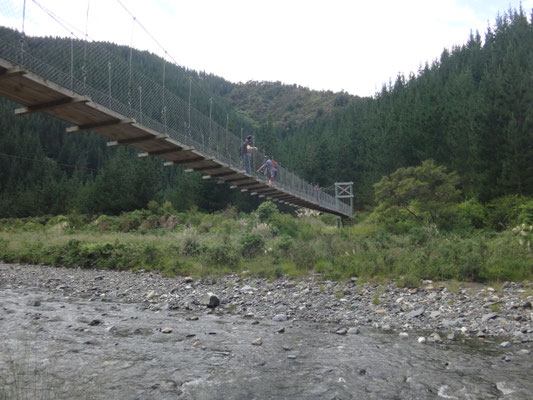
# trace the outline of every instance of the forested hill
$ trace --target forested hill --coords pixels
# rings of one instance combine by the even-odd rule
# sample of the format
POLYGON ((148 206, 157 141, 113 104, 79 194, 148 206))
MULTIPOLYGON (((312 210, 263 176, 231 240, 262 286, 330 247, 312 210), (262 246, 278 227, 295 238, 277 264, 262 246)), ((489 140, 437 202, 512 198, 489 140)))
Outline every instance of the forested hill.
MULTIPOLYGON (((457 172, 461 178, 464 197, 486 201, 509 194, 533 195, 533 28, 530 17, 520 9, 496 19, 494 26, 484 35, 471 35, 466 44, 443 51, 440 59, 426 65, 414 75, 398 77, 373 98, 354 97, 344 93, 318 92, 295 86, 264 82, 232 83, 221 78, 170 65, 166 68, 166 87, 187 101, 189 82, 193 82, 191 104, 205 114, 209 115, 209 99, 213 98, 213 119, 239 136, 240 131, 254 133, 259 146, 312 183, 328 186, 337 181, 353 181, 358 205, 373 204, 373 184, 400 167, 415 166, 428 159, 457 172)), ((220 209, 231 203, 249 210, 257 200, 202 179, 196 174, 185 174, 181 168, 163 168, 159 159, 139 159, 128 149, 107 149, 103 139, 91 133, 69 136, 65 134, 65 124, 43 115, 13 116, 14 103, 0 100, 0 217, 72 212, 95 213, 115 213, 145 207, 149 200, 170 201, 178 211, 195 207, 208 211, 220 209)), ((162 59, 149 53, 133 51, 132 64, 155 82, 161 81, 162 59)), ((34 49, 46 49, 47 42, 77 50, 76 63, 83 53, 82 42, 71 43, 69 39, 27 38, 26 45, 34 49)), ((129 48, 106 43, 98 43, 106 51, 111 51, 128 62, 129 48)), ((89 73, 88 84, 107 90, 107 82, 92 82, 89 73)), ((117 76, 112 85, 119 85, 128 76, 117 76)), ((0 37, 15 33, 0 27, 0 37)), ((161 110, 142 109, 155 115, 161 110)))
POLYGON ((399 76, 372 99, 353 99, 348 109, 337 112, 333 118, 317 120, 299 127, 295 135, 288 138, 283 148, 288 148, 294 156, 291 161, 295 169, 307 179, 326 185, 335 180, 354 181, 358 202, 367 203, 372 201, 373 192, 372 185, 382 177, 402 167, 419 165, 423 160, 430 159, 457 172, 462 180, 464 197, 486 201, 509 194, 533 195, 533 27, 530 17, 520 9, 509 14, 497 18, 494 25, 485 35, 483 40, 480 34, 471 35, 466 44, 443 51, 440 59, 425 65, 415 76, 399 76))
POLYGON ((259 125, 271 122, 274 127, 286 132, 291 132, 304 123, 313 121, 317 117, 325 115, 329 117, 335 109, 346 105, 354 97, 345 92, 335 93, 328 91, 314 91, 307 88, 295 85, 285 85, 279 82, 263 82, 249 81, 249 82, 231 85, 231 90, 226 93, 221 93, 225 99, 231 103, 236 109, 251 120, 256 121, 259 125))

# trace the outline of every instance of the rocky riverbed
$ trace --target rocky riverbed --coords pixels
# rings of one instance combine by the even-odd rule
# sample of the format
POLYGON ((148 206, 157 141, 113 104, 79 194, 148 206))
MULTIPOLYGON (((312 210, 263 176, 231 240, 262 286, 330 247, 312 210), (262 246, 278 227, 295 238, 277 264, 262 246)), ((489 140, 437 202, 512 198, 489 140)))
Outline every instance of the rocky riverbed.
POLYGON ((401 332, 418 331, 436 331, 443 341, 460 337, 500 337, 516 343, 533 341, 533 283, 504 283, 497 289, 477 284, 454 285, 438 284, 426 281, 417 289, 400 288, 393 282, 382 284, 368 283, 358 284, 356 277, 349 282, 339 283, 323 280, 318 276, 309 276, 297 281, 282 279, 273 281, 243 278, 236 275, 196 280, 189 277, 167 278, 156 272, 137 271, 139 272, 54 268, 43 266, 0 264, 0 285, 19 288, 32 287, 91 300, 131 303, 141 303, 145 308, 155 312, 173 310, 221 315, 229 314, 257 320, 290 321, 303 321, 335 324, 341 329, 365 326, 401 332), (217 307, 207 307, 211 301, 216 301, 217 307))
POLYGON ((506 283, 497 288, 478 285, 443 285, 427 281, 417 289, 398 288, 394 283, 381 284, 359 283, 356 279, 343 283, 327 282, 314 275, 295 281, 284 279, 273 281, 249 279, 233 275, 213 279, 199 280, 186 277, 166 278, 157 273, 54 268, 45 266, 0 264, 0 336, 2 340, 0 367, 0 387, 13 389, 16 382, 31 380, 23 386, 37 392, 44 387, 52 388, 56 398, 197 399, 226 398, 246 399, 277 398, 346 399, 350 398, 403 399, 417 398, 480 399, 494 398, 528 399, 533 391, 531 377, 533 338, 533 287, 529 284, 506 283))

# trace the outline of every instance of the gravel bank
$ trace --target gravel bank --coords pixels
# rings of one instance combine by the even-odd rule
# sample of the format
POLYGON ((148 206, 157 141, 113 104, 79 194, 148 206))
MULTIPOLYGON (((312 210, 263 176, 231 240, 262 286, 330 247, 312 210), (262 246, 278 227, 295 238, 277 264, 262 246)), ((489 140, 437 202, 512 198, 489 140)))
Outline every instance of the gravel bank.
POLYGON ((181 310, 193 313, 229 314, 261 321, 303 321, 333 324, 338 334, 356 330, 361 326, 393 331, 403 334, 414 332, 428 341, 449 342, 468 337, 482 338, 496 337, 502 340, 502 345, 533 342, 533 283, 504 283, 498 289, 476 284, 468 284, 452 287, 427 281, 417 289, 398 288, 394 282, 384 284, 358 283, 355 278, 349 282, 339 283, 321 280, 319 276, 310 276, 297 281, 282 279, 271 281, 245 278, 234 275, 214 279, 198 280, 187 277, 167 278, 158 273, 141 271, 136 272, 81 269, 68 269, 34 265, 0 264, 0 288, 37 288, 96 301, 128 303, 142 303, 145 308, 152 311, 181 310))

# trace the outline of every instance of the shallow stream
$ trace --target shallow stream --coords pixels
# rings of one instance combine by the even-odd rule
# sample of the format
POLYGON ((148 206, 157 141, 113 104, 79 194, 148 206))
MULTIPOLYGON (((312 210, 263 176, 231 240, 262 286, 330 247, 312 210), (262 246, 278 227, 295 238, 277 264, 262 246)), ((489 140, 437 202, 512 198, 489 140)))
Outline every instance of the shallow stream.
POLYGON ((30 398, 143 399, 433 399, 533 399, 533 355, 525 345, 502 348, 499 342, 460 341, 453 344, 418 344, 415 333, 401 339, 397 333, 385 333, 367 328, 338 335, 335 327, 296 321, 268 322, 236 317, 167 311, 153 312, 142 303, 128 304, 105 301, 93 301, 30 289, 8 288, 0 288, 0 389, 0 397, 30 398))

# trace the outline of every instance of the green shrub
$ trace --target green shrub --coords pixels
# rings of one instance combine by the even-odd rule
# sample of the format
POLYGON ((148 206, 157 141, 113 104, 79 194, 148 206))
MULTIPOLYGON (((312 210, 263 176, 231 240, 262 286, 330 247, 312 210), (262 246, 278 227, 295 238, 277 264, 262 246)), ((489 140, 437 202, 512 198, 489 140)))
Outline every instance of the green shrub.
POLYGON ((273 214, 270 221, 272 225, 276 230, 279 234, 283 234, 295 238, 297 235, 298 229, 298 225, 295 217, 285 214, 273 214))
POLYGON ((315 265, 320 259, 315 248, 306 243, 304 243, 294 246, 290 253, 291 259, 297 269, 300 270, 308 271, 313 269, 315 265))
POLYGON ((219 266, 225 266, 234 267, 238 265, 239 259, 236 251, 233 246, 227 244, 221 243, 223 244, 216 244, 212 246, 207 248, 205 255, 205 259, 208 264, 219 266))
POLYGON ((294 245, 294 241, 290 236, 286 235, 280 235, 274 242, 274 249, 276 249, 282 252, 282 253, 286 253, 290 251, 292 249, 294 245))
POLYGON ((520 213, 520 208, 524 202, 524 199, 517 195, 510 195, 502 197, 493 200, 487 204, 487 214, 489 227, 498 231, 503 231, 513 227, 519 223, 518 217, 520 213))
POLYGON ((257 209, 257 213, 258 217, 261 222, 266 222, 270 220, 272 216, 278 213, 278 209, 276 205, 272 202, 270 201, 265 201, 259 205, 257 209))
POLYGON ((487 211, 485 207, 475 199, 470 199, 470 200, 463 202, 458 205, 458 215, 456 227, 460 228, 471 228, 480 229, 485 227, 487 222, 487 211))
POLYGON ((181 253, 186 256, 197 256, 205 252, 205 247, 200 242, 198 238, 195 234, 192 233, 185 236, 181 248, 181 253))
POLYGON ((329 261, 322 260, 318 261, 314 267, 315 272, 323 275, 324 279, 335 281, 341 279, 342 275, 341 271, 337 268, 329 261))
POLYGON ((260 234, 250 233, 244 235, 241 239, 241 253, 244 257, 249 258, 253 258, 263 253, 264 251, 264 247, 265 243, 263 238, 260 234))
POLYGON ((318 218, 320 221, 326 225, 331 226, 335 226, 337 217, 331 214, 327 214, 323 213, 325 214, 320 214, 318 218))
POLYGON ((414 274, 413 273, 409 273, 409 274, 401 276, 400 277, 396 282, 398 286, 398 287, 407 288, 417 288, 420 284, 420 278, 414 274))
POLYGON ((94 223, 98 230, 101 231, 118 231, 119 229, 119 225, 117 219, 114 217, 105 215, 101 215, 96 219, 94 223))
POLYGON ((519 208, 518 221, 518 223, 523 223, 527 225, 533 225, 533 200, 529 200, 521 205, 519 208))

